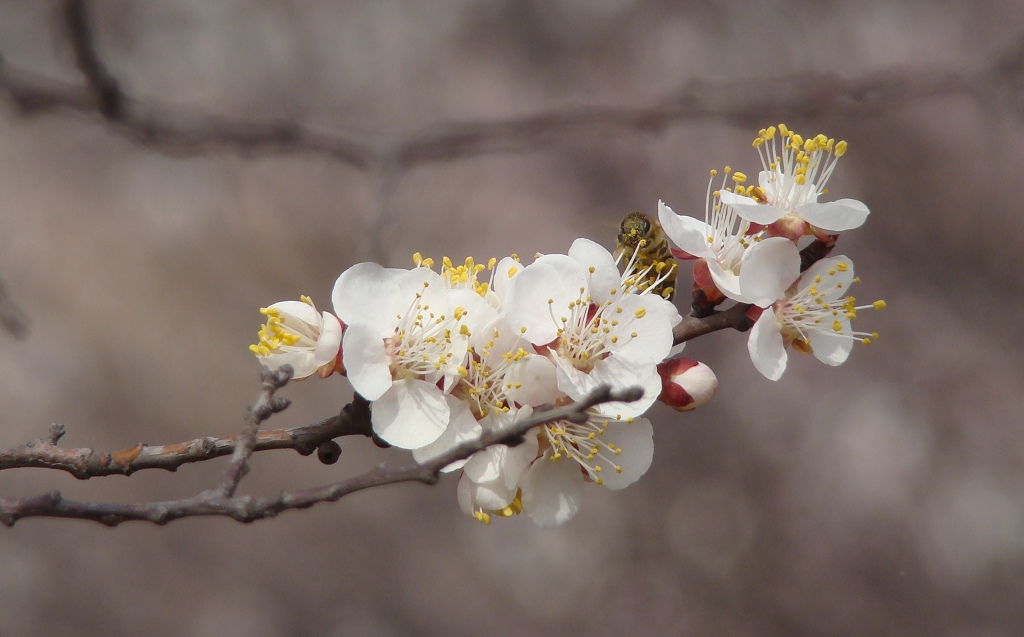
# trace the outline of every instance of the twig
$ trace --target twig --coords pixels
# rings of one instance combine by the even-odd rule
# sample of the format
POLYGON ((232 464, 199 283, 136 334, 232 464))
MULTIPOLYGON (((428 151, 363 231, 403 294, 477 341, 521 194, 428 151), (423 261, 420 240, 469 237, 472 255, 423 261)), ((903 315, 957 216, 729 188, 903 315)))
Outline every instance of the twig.
POLYGON ((404 482, 437 483, 442 468, 455 461, 464 458, 493 444, 516 444, 532 428, 545 423, 564 419, 577 421, 586 418, 586 410, 598 404, 609 402, 630 402, 640 398, 643 392, 636 387, 614 392, 606 386, 600 386, 578 403, 536 412, 532 417, 516 423, 504 429, 488 432, 476 440, 466 442, 427 462, 400 467, 381 466, 355 477, 315 488, 284 493, 268 498, 229 495, 217 490, 210 490, 193 497, 180 500, 134 504, 94 503, 66 499, 57 491, 25 498, 0 498, 0 522, 10 527, 21 519, 31 517, 51 517, 90 520, 113 527, 130 520, 165 524, 176 519, 199 516, 224 516, 246 523, 273 517, 286 510, 307 508, 319 503, 336 501, 349 494, 369 488, 404 482))
MULTIPOLYGON (((51 432, 57 427, 63 436, 64 425, 53 425, 49 438, 35 440, 21 446, 0 450, 0 470, 33 467, 64 471, 81 480, 114 475, 128 476, 138 471, 149 469, 161 469, 173 472, 185 464, 206 461, 234 453, 240 434, 224 438, 206 437, 169 445, 149 445, 141 443, 120 451, 104 453, 88 448, 66 449, 57 446, 58 435, 55 439, 51 432)), ((321 445, 338 437, 354 435, 373 437, 368 401, 357 395, 338 415, 309 425, 291 428, 257 431, 253 452, 277 449, 293 449, 304 456, 320 451, 321 445)), ((321 457, 321 461, 332 461, 331 457, 321 457)))
POLYGON ((11 335, 20 340, 24 340, 28 336, 29 324, 27 315, 11 300, 2 283, 0 283, 0 323, 11 335))
POLYGON ((255 448, 257 432, 261 423, 274 414, 286 409, 291 402, 286 399, 274 396, 277 390, 286 385, 293 375, 293 368, 289 365, 285 365, 275 372, 266 367, 262 368, 261 378, 263 382, 263 389, 255 404, 247 409, 244 427, 237 440, 232 456, 231 462, 224 474, 216 493, 229 498, 233 496, 240 481, 249 471, 248 462, 255 448))

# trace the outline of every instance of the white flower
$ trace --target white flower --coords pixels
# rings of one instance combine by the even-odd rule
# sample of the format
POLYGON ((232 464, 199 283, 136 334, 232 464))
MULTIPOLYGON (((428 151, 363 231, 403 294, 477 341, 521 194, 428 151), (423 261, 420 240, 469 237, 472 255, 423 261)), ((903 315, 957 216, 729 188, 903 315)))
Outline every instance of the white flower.
MULTIPOLYGON (((387 269, 375 263, 360 263, 341 274, 334 287, 333 300, 338 317, 347 324, 343 345, 343 359, 349 379, 356 391, 372 402, 374 431, 384 440, 400 448, 415 449, 434 442, 445 430, 449 422, 450 409, 440 385, 448 392, 464 372, 468 349, 469 330, 460 320, 470 312, 463 307, 452 304, 453 293, 439 274, 425 267, 409 270, 387 269)), ((475 294, 463 289, 468 298, 475 294)))
POLYGON ((678 411, 691 411, 707 403, 715 393, 718 387, 718 380, 712 369, 702 362, 689 358, 676 358, 665 361, 657 366, 663 382, 663 388, 659 400, 678 411))
POLYGON ((879 337, 877 333, 854 332, 850 323, 859 309, 881 309, 885 307, 884 301, 877 301, 870 305, 856 306, 854 296, 845 296, 850 285, 856 281, 852 262, 845 255, 820 260, 805 272, 787 297, 763 311, 753 327, 748 340, 748 351, 757 370, 770 380, 778 380, 786 369, 787 361, 786 346, 790 345, 796 350, 811 353, 819 360, 834 367, 845 362, 855 342, 866 344, 879 337))
MULTIPOLYGON (((463 468, 463 475, 458 486, 458 500, 463 511, 488 524, 492 513, 507 517, 521 512, 520 483, 527 468, 537 459, 539 444, 536 433, 526 435, 523 443, 513 447, 505 445, 493 445, 471 456, 463 468)), ((528 406, 517 411, 495 412, 480 422, 486 431, 506 427, 511 423, 530 417, 534 411, 528 406)))
POLYGON ((275 370, 286 364, 291 365, 294 370, 293 379, 303 379, 317 372, 324 377, 330 375, 336 368, 339 351, 341 347, 343 328, 337 317, 327 312, 319 313, 310 298, 303 296, 301 301, 286 301, 275 303, 266 308, 261 308, 260 312, 267 317, 267 323, 262 325, 258 334, 260 342, 248 348, 269 368, 275 370))
POLYGON ((619 421, 592 412, 586 422, 557 421, 540 426, 540 440, 546 450, 530 467, 521 481, 522 509, 540 528, 559 526, 574 517, 582 503, 584 481, 591 481, 614 490, 622 489, 639 479, 649 469, 653 456, 653 430, 649 421, 643 418, 626 421, 619 421))
MULTIPOLYGON (((763 307, 777 300, 799 272, 799 253, 793 242, 781 237, 762 239, 752 228, 751 219, 747 218, 745 209, 723 205, 724 198, 731 193, 726 188, 725 178, 733 172, 727 166, 721 188, 714 191, 710 180, 706 197, 704 222, 674 213, 664 202, 659 202, 659 219, 666 234, 682 251, 694 257, 705 259, 715 285, 725 296, 743 303, 751 303, 763 307)), ((740 185, 747 178, 741 173, 734 173, 731 178, 740 185)), ((718 172, 712 171, 712 181, 718 172)))
POLYGON ((846 153, 847 145, 845 141, 838 142, 821 134, 806 140, 780 123, 778 129, 782 142, 780 151, 777 142, 775 126, 761 130, 753 143, 759 152, 763 169, 759 174, 759 187, 746 189, 743 193, 723 192, 722 203, 734 208, 747 219, 757 224, 770 225, 770 235, 784 236, 794 241, 810 231, 823 239, 826 234, 835 233, 859 227, 864 223, 869 213, 868 208, 860 201, 847 198, 819 204, 818 197, 827 192, 826 185, 840 157, 846 153))
POLYGON ((672 329, 681 319, 674 305, 659 296, 647 292, 635 293, 635 286, 622 282, 633 273, 620 275, 610 252, 590 241, 578 238, 568 255, 543 255, 508 281, 506 300, 506 320, 511 327, 557 365, 557 388, 574 400, 580 400, 599 384, 608 384, 615 388, 641 386, 645 397, 634 403, 609 403, 597 407, 603 414, 624 418, 639 416, 655 401, 661 386, 655 365, 667 356, 672 346, 672 329))

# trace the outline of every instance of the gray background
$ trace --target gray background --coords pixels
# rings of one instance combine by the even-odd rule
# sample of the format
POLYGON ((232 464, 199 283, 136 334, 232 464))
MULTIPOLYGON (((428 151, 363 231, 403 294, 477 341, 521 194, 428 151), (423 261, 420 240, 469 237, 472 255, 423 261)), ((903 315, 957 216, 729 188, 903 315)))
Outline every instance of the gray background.
MULTIPOLYGON (((783 117, 793 129, 850 141, 830 190, 870 205, 869 223, 839 240, 863 280, 854 293, 865 302, 885 297, 889 310, 862 313, 856 325, 883 335, 836 370, 798 355, 779 384, 760 378, 747 359, 744 334, 714 333, 689 348, 721 378, 717 399, 694 415, 654 409, 656 457, 648 475, 623 493, 590 488, 581 515, 559 530, 539 531, 525 517, 484 527, 459 512, 452 478, 433 488, 409 485, 380 489, 248 527, 220 519, 108 528, 81 521, 27 520, 0 532, 0 633, 64 635, 517 635, 572 634, 1005 636, 1024 626, 1024 429, 1022 425, 1020 168, 1024 159, 1020 113, 991 85, 976 94, 908 100, 873 112, 857 106, 783 117)), ((0 99, 0 279, 33 323, 25 342, 0 332, 0 447, 23 444, 59 421, 70 430, 62 444, 108 450, 236 432, 258 388, 258 367, 246 349, 259 326, 258 306, 306 293, 327 309, 333 280, 344 267, 369 258, 408 268, 414 250, 437 258, 563 251, 580 235, 611 245, 617 221, 630 209, 654 212, 660 197, 679 211, 701 212, 708 170, 725 164, 756 173, 752 137, 779 114, 741 121, 711 115, 654 132, 594 127, 555 132, 515 150, 424 162, 389 179, 315 153, 168 153, 122 136, 95 116, 75 112, 26 117, 0 99)), ((129 95, 179 112, 211 113, 243 121, 288 119, 328 133, 359 131, 392 142, 451 123, 511 118, 580 105, 650 107, 695 80, 747 88, 737 95, 772 95, 785 76, 831 71, 846 77, 893 70, 913 79, 934 71, 980 68, 1020 39, 1024 8, 1020 2, 812 2, 714 3, 454 0, 439 2, 110 1, 93 4, 98 51, 129 95)), ((29 496, 55 487, 79 499, 130 501, 185 497, 217 482, 224 460, 180 469, 80 482, 59 473, 23 469, 0 473, 0 494, 29 496)), ((81 82, 52 3, 0 2, 0 52, 11 66, 67 82, 81 82)), ((288 452, 259 453, 241 490, 261 494, 331 482, 402 454, 353 439, 334 467, 288 452)), ((278 427, 309 423, 334 413, 351 395, 343 379, 288 386, 294 406, 269 424, 278 427)))

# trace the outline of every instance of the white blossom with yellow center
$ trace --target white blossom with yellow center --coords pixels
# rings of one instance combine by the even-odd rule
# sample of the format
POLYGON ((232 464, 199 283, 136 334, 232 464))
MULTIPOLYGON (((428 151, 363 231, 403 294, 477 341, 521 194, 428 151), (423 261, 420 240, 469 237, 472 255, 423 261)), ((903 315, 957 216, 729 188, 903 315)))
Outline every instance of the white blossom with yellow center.
POLYGON ((733 194, 726 185, 729 178, 737 189, 742 188, 747 176, 726 167, 720 188, 713 190, 713 182, 718 173, 712 170, 706 196, 704 221, 677 214, 663 202, 659 202, 659 219, 667 236, 684 252, 693 257, 705 259, 716 287, 726 296, 739 302, 755 304, 764 307, 778 299, 799 272, 799 253, 792 241, 781 237, 762 238, 759 232, 752 229, 751 219, 746 217, 744 209, 723 205, 726 195, 733 194))
POLYGON ((281 301, 259 311, 268 319, 258 333, 260 343, 249 346, 251 350, 267 368, 275 370, 286 364, 293 366, 293 379, 303 379, 317 372, 325 376, 333 372, 342 340, 343 328, 337 317, 327 312, 320 313, 308 297, 303 296, 300 301, 281 301))
MULTIPOLYGON (((438 439, 448 426, 450 408, 445 398, 465 369, 470 331, 464 320, 471 313, 457 302, 458 295, 449 289, 441 275, 425 267, 416 267, 411 270, 389 269, 373 263, 360 263, 343 272, 334 286, 333 299, 336 313, 347 326, 343 343, 343 360, 349 379, 356 391, 372 402, 373 430, 384 440, 398 447, 412 449, 422 447, 438 439)), ((477 296, 472 292, 462 290, 465 295, 477 296)))
POLYGON ((845 362, 854 344, 859 342, 865 345, 878 338, 878 334, 853 331, 851 323, 860 309, 884 309, 885 301, 877 301, 868 305, 856 306, 854 297, 847 295, 848 288, 855 281, 853 263, 845 255, 821 260, 810 267, 793 287, 787 296, 763 311, 751 330, 748 342, 748 350, 755 367, 767 378, 778 381, 787 367, 787 345, 806 353, 811 353, 820 361, 831 366, 837 366, 845 362))
POLYGON ((770 234, 784 236, 794 241, 804 234, 812 232, 822 238, 827 234, 833 234, 862 226, 870 212, 862 202, 852 199, 842 199, 831 202, 818 202, 819 197, 827 192, 826 186, 840 158, 847 151, 847 143, 820 134, 807 139, 789 130, 784 123, 760 131, 753 144, 760 154, 762 166, 759 176, 759 186, 746 189, 742 192, 722 192, 722 202, 752 222, 770 227, 770 234))
POLYGON ((597 407, 601 414, 621 418, 640 416, 656 399, 662 386, 655 365, 668 355, 672 346, 672 328, 682 320, 674 305, 659 296, 623 283, 614 258, 608 251, 592 241, 578 238, 567 255, 552 254, 540 256, 508 282, 505 313, 508 325, 556 365, 558 389, 574 400, 580 400, 598 385, 605 384, 617 388, 641 386, 645 397, 633 403, 608 403, 597 407))

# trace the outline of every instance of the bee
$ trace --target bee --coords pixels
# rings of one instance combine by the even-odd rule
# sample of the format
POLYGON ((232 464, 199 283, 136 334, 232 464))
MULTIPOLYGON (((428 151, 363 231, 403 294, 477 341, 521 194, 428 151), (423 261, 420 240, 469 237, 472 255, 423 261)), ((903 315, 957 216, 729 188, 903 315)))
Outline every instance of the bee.
POLYGON ((652 287, 654 292, 667 300, 671 300, 675 289, 677 265, 661 226, 657 221, 640 212, 631 212, 621 222, 617 236, 616 259, 634 260, 634 270, 640 277, 636 284, 639 291, 652 287))

